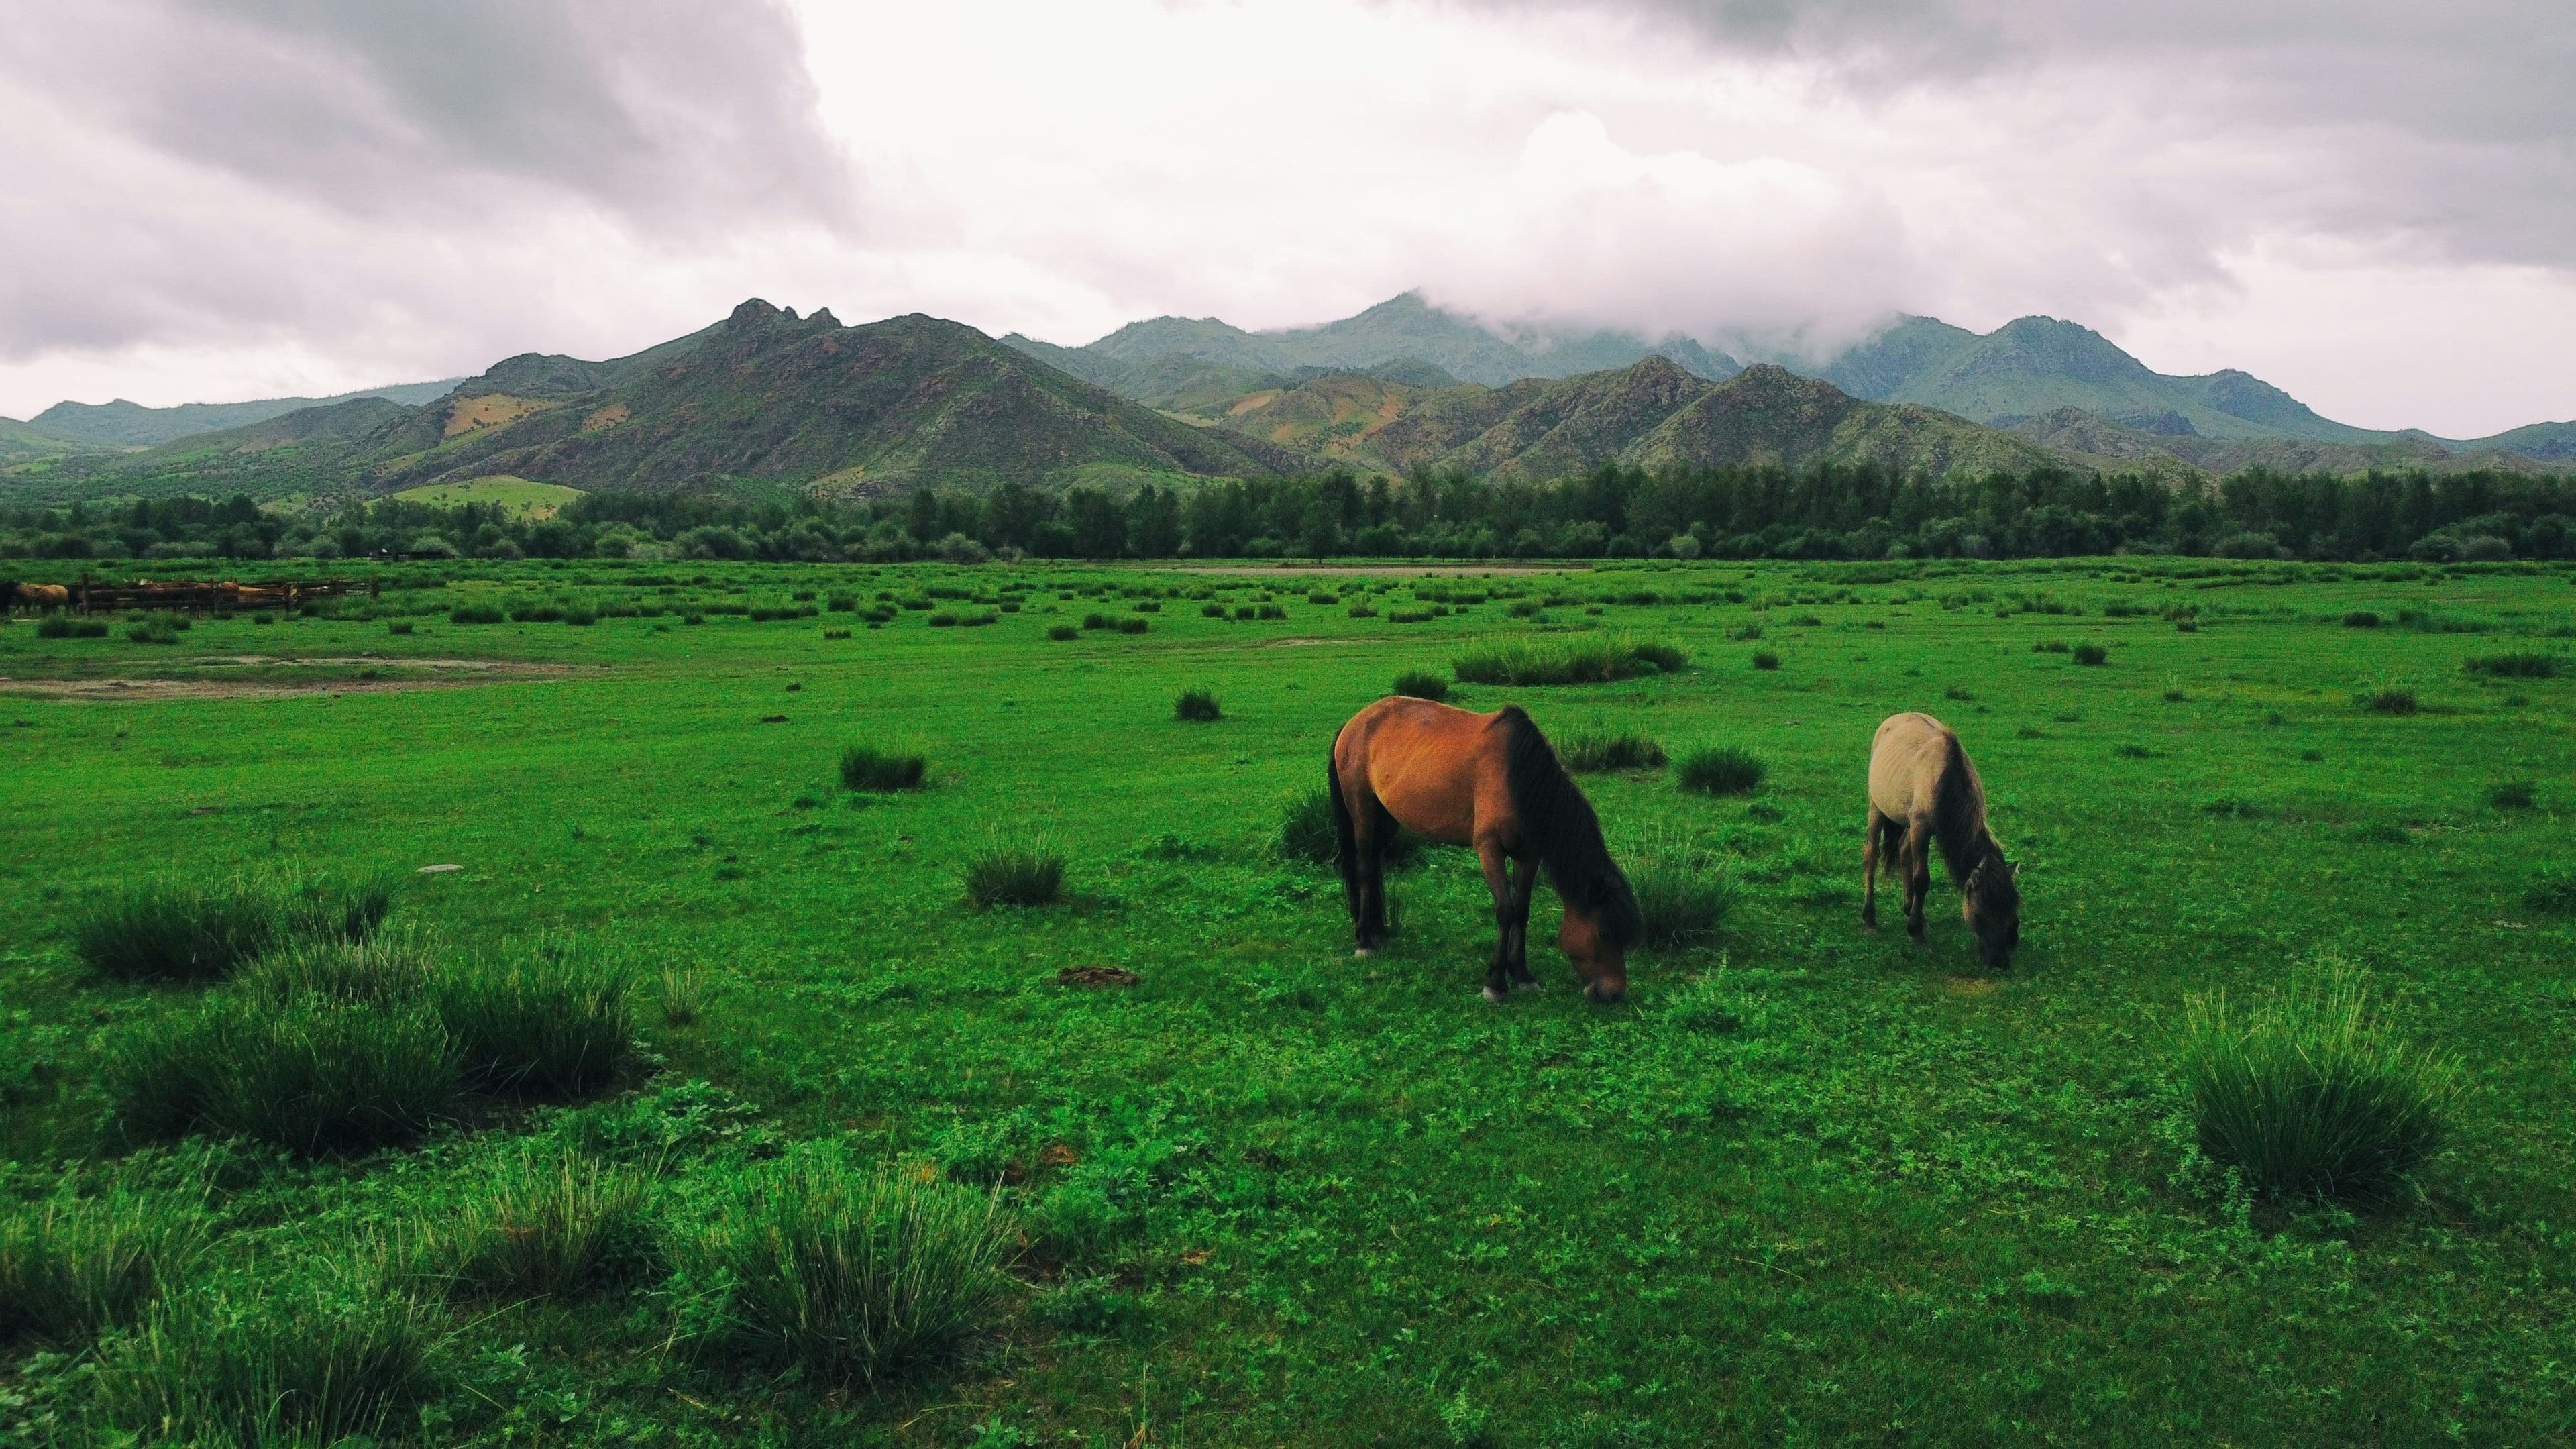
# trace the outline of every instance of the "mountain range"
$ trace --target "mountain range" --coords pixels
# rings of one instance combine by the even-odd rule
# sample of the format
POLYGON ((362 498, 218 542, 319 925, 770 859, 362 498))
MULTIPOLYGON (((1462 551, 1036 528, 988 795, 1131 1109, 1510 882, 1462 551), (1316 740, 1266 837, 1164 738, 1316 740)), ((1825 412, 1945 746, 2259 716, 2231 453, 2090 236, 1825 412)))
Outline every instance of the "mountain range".
POLYGON ((248 493, 256 497, 379 495, 427 484, 509 475, 591 489, 772 488, 876 495, 931 484, 977 489, 1004 480, 1052 485, 1268 475, 1337 463, 1364 470, 1453 469, 1497 481, 1546 481, 1610 460, 1650 468, 1741 463, 1874 463, 1927 474, 2059 466, 2175 477, 2250 469, 2350 472, 2373 467, 2554 469, 2576 464, 2576 423, 2540 424, 2468 443, 2338 424, 2242 371, 2181 378, 2156 373, 2086 327, 2034 316, 1983 334, 1910 317, 1819 365, 1739 359, 1685 338, 1490 330, 1409 293, 1325 327, 1254 333, 1211 319, 1152 318, 1072 348, 913 314, 855 327, 750 300, 714 325, 619 359, 523 353, 470 378, 347 395, 167 409, 59 404, 25 425, 0 418, 0 488, 19 495, 62 497, 248 493), (248 420, 135 449, 138 442, 229 416, 248 420))

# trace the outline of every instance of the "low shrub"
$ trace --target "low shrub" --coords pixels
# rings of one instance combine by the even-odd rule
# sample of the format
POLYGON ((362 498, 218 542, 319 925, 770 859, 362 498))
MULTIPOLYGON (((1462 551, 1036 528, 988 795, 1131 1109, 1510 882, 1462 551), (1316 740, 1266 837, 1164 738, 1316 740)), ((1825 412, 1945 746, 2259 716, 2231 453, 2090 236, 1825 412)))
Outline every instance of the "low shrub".
POLYGON ((1043 845, 996 845, 968 862, 962 874, 967 895, 978 909, 989 910, 996 906, 1034 907, 1052 904, 1062 899, 1066 858, 1063 853, 1043 845))
POLYGON ((2214 1161, 2239 1168, 2250 1186, 2273 1194, 2381 1200, 2400 1192, 2412 1172, 2441 1148, 2457 1089, 2454 1064, 2410 1045, 2373 1012, 2365 990, 2353 974, 2337 970, 2286 987, 2252 1010, 2240 1012, 2219 992, 2187 1002, 2179 1052, 2181 1074, 2202 1149, 2214 1161))
POLYGON ((2381 617, 2374 612, 2366 610, 2355 610, 2344 615, 2341 621, 2345 627, 2369 629, 2379 627, 2382 622, 2381 617))
POLYGON ((2561 659, 2551 654, 2524 652, 2472 657, 2463 662, 2467 672, 2498 678, 2550 678, 2558 675, 2561 659))
POLYGON ((2086 643, 2073 646, 2071 653, 2073 662, 2080 666, 2096 667, 2104 665, 2107 661, 2107 651, 2102 645, 2086 643))
POLYGON ((1225 619, 1228 614, 1227 606, 1222 603, 1211 602, 1202 605, 1200 611, 1202 617, 1218 619, 1225 619))
POLYGON ((436 1014, 452 1041, 465 1086, 498 1095, 560 1101, 598 1091, 626 1074, 638 1055, 630 974, 568 950, 542 948, 507 961, 476 959, 452 965, 436 983, 436 1014))
POLYGON ((475 1192, 461 1218, 432 1224, 426 1231, 422 1252, 427 1266, 460 1295, 508 1301, 568 1297, 639 1276, 658 1255, 647 1216, 648 1192, 645 1179, 633 1170, 579 1153, 554 1155, 524 1150, 503 1158, 490 1179, 475 1192))
POLYGON ((1149 629, 1149 621, 1141 617, 1130 617, 1119 620, 1117 624, 1117 632, 1123 635, 1134 635, 1147 633, 1149 629))
POLYGON ((500 607, 489 605, 459 605, 450 609, 448 618, 452 624, 497 624, 505 622, 506 616, 500 607))
POLYGON ((1668 763, 1667 753, 1660 743, 1649 737, 1632 732, 1574 733, 1557 744, 1557 753, 1568 770, 1585 773, 1661 768, 1668 763))
POLYGON ((1105 630, 1114 627, 1113 622, 1106 614, 1096 613, 1085 614, 1080 626, 1086 630, 1105 630))
POLYGON ((1678 673, 1689 663, 1687 654, 1668 643, 1657 641, 1644 641, 1633 644, 1632 653, 1635 658, 1656 668, 1662 673, 1678 673))
POLYGON ((393 620, 388 625, 388 634, 400 636, 414 634, 414 621, 406 620, 393 620))
POLYGON ((244 1274, 169 1300, 155 1308, 138 1332, 116 1343, 98 1367, 98 1401, 110 1420, 157 1443, 220 1446, 322 1445, 398 1432, 441 1387, 433 1365, 443 1330, 439 1315, 396 1286, 381 1263, 363 1259, 326 1273, 306 1270, 285 1286, 270 1286, 244 1274))
POLYGON ((1450 689, 1448 681, 1441 676, 1425 671, 1415 670, 1402 673, 1392 683, 1391 694, 1414 697, 1436 702, 1445 699, 1450 689))
POLYGON ((50 1197, 0 1208, 0 1345, 28 1338, 67 1349, 84 1344, 109 1328, 133 1324, 158 1296, 179 1286, 209 1237, 208 1219, 200 1204, 171 1194, 140 1193, 118 1183, 84 1198, 68 1180, 50 1197))
POLYGON ((1780 657, 1776 653, 1769 651, 1758 651, 1750 656, 1751 667, 1758 671, 1773 671, 1779 669, 1781 665, 1780 657))
POLYGON ((246 995, 213 996, 196 1009, 136 1027, 107 1051, 103 1071, 116 1120, 132 1136, 169 1138, 195 1129, 254 1138, 305 1156, 352 1154, 416 1139, 451 1108, 460 1088, 458 1052, 438 1016, 421 1003, 380 1006, 304 998, 281 1004, 246 995))
POLYGON ((2366 708, 2378 713, 2401 716, 2414 714, 2419 708, 2418 698, 2413 690, 2402 688, 2386 688, 2357 697, 2366 708))
POLYGON ((844 789, 889 793, 920 788, 926 773, 926 757, 921 754, 880 750, 872 746, 852 745, 844 750, 839 763, 839 773, 844 789))
POLYGON ((2032 647, 2033 652, 2063 654, 2070 652, 2070 646, 2062 640, 2042 640, 2034 643, 2032 647))
POLYGON ((1758 788, 1766 774, 1766 765, 1759 757, 1739 747, 1725 746, 1699 749, 1684 757, 1678 767, 1676 778, 1681 788, 1711 795, 1746 794, 1758 788))
POLYGON ((1078 638, 1081 631, 1075 626, 1067 624, 1059 624, 1048 627, 1047 636, 1050 640, 1061 642, 1078 638))
POLYGON ((177 644, 177 632, 166 619, 149 619, 132 624, 127 631, 127 637, 130 642, 145 644, 177 644))
POLYGON ((1364 598, 1350 604, 1346 611, 1348 617, 1356 619, 1365 619, 1378 617, 1378 610, 1364 598))
POLYGON ((509 611, 510 621, 520 623, 543 622, 561 622, 565 613, 560 607, 551 605, 524 605, 512 607, 509 611))
POLYGON ((1687 658, 1667 645, 1603 635, 1512 638, 1488 642, 1469 650, 1453 662, 1453 672, 1460 682, 1522 687, 1603 682, 1632 677, 1646 668, 1680 667, 1687 658))
POLYGON ((1211 722, 1222 718, 1219 702, 1211 691, 1204 689, 1189 689, 1179 694, 1174 700, 1174 716, 1178 721, 1211 722))
POLYGON ((757 1168, 709 1213, 666 1238, 665 1253, 706 1296, 690 1306, 688 1343, 700 1352, 800 1370, 816 1384, 869 1387, 947 1362, 999 1324, 1013 1285, 1003 1270, 1017 1232, 992 1197, 948 1182, 883 1171, 864 1175, 819 1151, 757 1168))

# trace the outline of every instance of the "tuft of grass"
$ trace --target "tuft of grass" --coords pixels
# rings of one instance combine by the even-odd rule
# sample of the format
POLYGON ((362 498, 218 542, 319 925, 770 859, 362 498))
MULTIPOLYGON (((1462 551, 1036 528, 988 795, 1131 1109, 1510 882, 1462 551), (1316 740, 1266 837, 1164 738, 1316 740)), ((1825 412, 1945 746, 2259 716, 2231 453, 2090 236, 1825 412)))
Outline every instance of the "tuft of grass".
POLYGON ((138 1192, 120 1182, 90 1196, 80 1196, 68 1179, 50 1197, 0 1208, 0 1345, 28 1338, 67 1349, 89 1342, 106 1329, 134 1324, 155 1299, 182 1283, 211 1234, 203 1205, 171 1194, 138 1192))
POLYGON ((568 1100, 600 1089, 619 1079, 634 1065, 638 1052, 631 975, 576 952, 542 948, 504 962, 480 958, 449 969, 436 986, 437 1016, 453 1039, 466 1086, 494 1094, 546 1100, 568 1100))
POLYGON ((1450 689, 1449 682, 1444 678, 1428 671, 1412 670, 1399 675, 1393 682, 1390 692, 1395 695, 1414 697, 1437 702, 1445 699, 1450 689))
POLYGON ((450 1110, 460 1089, 458 1051, 436 1014, 420 1003, 385 1006, 340 1003, 310 996, 283 1003, 229 992, 209 999, 195 1010, 146 1022, 109 1047, 102 1069, 116 1120, 131 1136, 165 1138, 196 1130, 254 1138, 305 1156, 353 1154, 414 1140, 450 1110))
POLYGON ((926 773, 926 757, 921 754, 880 750, 872 746, 852 745, 844 750, 839 763, 839 773, 844 789, 889 793, 919 788, 926 773))
POLYGON ((283 904, 272 882, 243 877, 207 885, 168 881, 142 883, 90 902, 73 916, 69 931, 73 953, 93 972, 119 980, 218 980, 268 949, 285 931, 283 904))
POLYGON ((2576 915, 2576 874, 2544 865, 2524 894, 2523 901, 2527 908, 2545 913, 2561 915, 2576 915))
POLYGON ((428 1268, 460 1295, 504 1301, 569 1297, 635 1278, 650 1267, 657 1253, 647 1215, 649 1195, 645 1178, 636 1171, 579 1153, 548 1155, 527 1148, 503 1158, 460 1219, 435 1225, 426 1232, 422 1252, 428 1268))
POLYGON ((505 622, 507 617, 500 607, 488 605, 458 605, 449 610, 449 621, 454 624, 497 624, 505 622))
POLYGON ((2221 991, 2187 1001, 2179 1048, 2180 1071, 2202 1149, 2214 1162, 2239 1168, 2250 1186, 2276 1195, 2380 1201, 2394 1196, 2442 1145, 2458 1090, 2455 1064, 2407 1043, 2373 1010, 2364 985, 2347 969, 2336 968, 2287 986, 2253 1009, 2238 1011, 2221 991))
POLYGON ((99 1404, 110 1420, 157 1443, 224 1446, 322 1445, 399 1431, 442 1386, 433 1365, 444 1328, 436 1311, 399 1289, 379 1261, 361 1260, 330 1273, 308 1273, 283 1288, 259 1285, 246 1274, 158 1305, 138 1332, 117 1342, 99 1365, 99 1404))
POLYGON ((410 620, 395 620, 388 623, 388 634, 398 636, 411 635, 415 628, 414 622, 410 620))
POLYGON ((1017 1231, 993 1198, 931 1176, 881 1171, 865 1176, 819 1152, 756 1169, 708 1214, 669 1235, 664 1249, 690 1283, 710 1285, 706 1297, 693 1305, 689 1340, 699 1351, 801 1370, 812 1382, 870 1387, 955 1361, 969 1345, 999 1325, 1012 1288, 1004 1267, 1017 1231))
POLYGON ((373 936, 392 910, 397 878, 381 873, 343 881, 302 881, 283 886, 285 934, 291 938, 325 941, 363 942, 373 936))
POLYGON ((1482 643, 1453 661, 1453 672, 1460 682, 1521 687, 1591 683, 1629 678, 1646 669, 1680 668, 1687 658, 1669 645, 1606 635, 1588 635, 1567 637, 1510 638, 1482 643))
POLYGON ((665 1023, 675 1027, 685 1027, 694 1023, 700 1016, 703 1003, 703 974, 694 967, 668 967, 660 975, 660 1003, 665 1023))
POLYGON ((2552 678, 2558 674, 2561 662, 2558 656, 2542 653, 2519 652, 2467 658, 2463 665, 2468 672, 2496 678, 2552 678))
POLYGON ((1062 899, 1066 857, 1062 852, 1044 844, 996 844, 968 862, 962 873, 967 896, 980 911, 998 906, 1033 907, 1054 904, 1062 899))
POLYGON ((1220 704, 1212 691, 1203 688, 1185 690, 1175 698, 1173 707, 1175 720, 1191 722, 1212 722, 1221 718, 1220 704))
POLYGON ((1058 624, 1048 627, 1047 636, 1050 640, 1059 642, 1068 641, 1078 638, 1081 631, 1076 626, 1068 624, 1058 624))
POLYGON ((2374 612, 2366 610, 2355 610, 2344 615, 2341 621, 2345 627, 2370 629, 2379 627, 2382 622, 2381 617, 2374 612))
POLYGON ((293 942, 258 958, 243 970, 238 980, 247 991, 277 1003, 312 997, 336 1002, 384 1005, 417 1001, 427 992, 435 972, 435 954, 426 938, 408 933, 389 933, 360 941, 334 936, 293 942))
MULTIPOLYGON (((1322 865, 1334 864, 1339 850, 1332 821, 1330 792, 1319 787, 1287 797, 1282 803, 1276 844, 1281 857, 1292 862, 1322 865)), ((1383 857, 1386 868, 1397 870, 1406 869, 1422 860, 1424 846, 1420 837, 1399 829, 1388 841, 1383 857)))
POLYGON ((2490 804, 2499 809, 2529 809, 2536 803, 2536 783, 2529 781, 2508 781, 2499 783, 2490 790, 2488 798, 2490 804))
POLYGON ((2358 701, 2365 707, 2377 713, 2399 716, 2411 715, 2417 712, 2420 703, 2414 690, 2402 688, 2385 688, 2358 697, 2358 701))
POLYGON ((1775 671, 1781 667, 1780 657, 1773 651, 1757 651, 1750 656, 1751 667, 1758 671, 1775 671))
POLYGON ((1734 902, 1734 886, 1707 853, 1698 849, 1654 849, 1636 859, 1627 872, 1643 921, 1641 940, 1652 946, 1681 949, 1715 937, 1734 902))
POLYGON ((1557 744, 1558 755, 1568 770, 1586 773, 1663 768, 1668 762, 1667 753, 1659 741, 1632 731, 1572 734, 1557 744))
POLYGON ((2073 646, 2071 653, 2074 664, 2091 667, 2104 665, 2107 661, 2107 651, 2102 645, 2086 643, 2073 646))
POLYGON ((1676 780, 1682 789, 1712 795, 1747 794, 1758 788, 1766 773, 1766 765, 1759 757, 1739 747, 1725 746, 1698 749, 1685 756, 1677 767, 1676 780))

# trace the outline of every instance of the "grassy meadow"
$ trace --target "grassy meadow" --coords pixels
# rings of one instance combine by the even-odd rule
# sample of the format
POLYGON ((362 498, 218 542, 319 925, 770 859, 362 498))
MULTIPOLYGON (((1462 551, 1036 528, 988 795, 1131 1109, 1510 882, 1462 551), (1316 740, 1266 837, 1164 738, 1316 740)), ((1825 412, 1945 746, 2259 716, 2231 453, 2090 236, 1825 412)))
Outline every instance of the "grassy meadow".
POLYGON ((0 1445, 123 1442, 1034 1446, 2559 1442, 2576 1434, 2576 1218, 2567 1204, 2576 868, 2567 864, 2576 572, 2537 565, 2302 565, 2126 558, 2009 564, 1724 564, 1478 571, 459 562, 374 566, 383 591, 312 612, 53 638, 22 617, 0 633, 0 1445), (1468 852, 1434 849, 1392 880, 1396 938, 1357 961, 1335 875, 1281 847, 1340 722, 1412 671, 1469 709, 1518 703, 1581 759, 1613 850, 1679 924, 1632 956, 1625 1004, 1582 1000, 1542 890, 1529 934, 1544 992, 1483 1002, 1491 908, 1468 852), (2357 1195, 2266 1189, 2224 1160, 2188 1064, 2256 1059, 2266 1010, 2358 991, 2389 1038, 2446 1075, 2427 1159, 2357 1195), (1941 716, 1974 753, 2026 902, 2014 969, 1982 972, 1937 867, 1928 944, 1859 929, 1863 780, 1874 726, 1905 708, 1941 716), (186 972, 83 964, 156 948, 131 900, 154 893, 271 912, 189 938, 186 972))

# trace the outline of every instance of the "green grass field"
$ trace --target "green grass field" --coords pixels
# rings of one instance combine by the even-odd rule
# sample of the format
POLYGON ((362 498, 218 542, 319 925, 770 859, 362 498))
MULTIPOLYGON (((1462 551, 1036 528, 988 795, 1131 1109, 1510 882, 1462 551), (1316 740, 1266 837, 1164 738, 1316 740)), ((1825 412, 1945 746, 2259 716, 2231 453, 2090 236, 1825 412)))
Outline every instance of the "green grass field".
POLYGON ((532 481, 503 474, 460 483, 428 485, 389 495, 398 501, 443 507, 453 507, 469 503, 496 505, 513 514, 546 517, 582 494, 582 490, 558 484, 532 481))
MULTIPOLYGON (((0 1147, 11 1201, 121 1191, 204 1216, 207 1243, 164 1297, 344 1316, 398 1303, 425 1347, 390 1438, 439 1444, 1512 1445, 2563 1442, 2576 1432, 2576 1223, 2566 1205, 2575 1009, 2564 889, 2571 678, 2472 672, 2472 657, 2576 654, 2576 573, 2537 566, 2305 566, 2115 559, 2031 564, 1680 566, 1416 579, 1361 572, 545 563, 400 565, 332 617, 202 619, 170 644, 0 628, 0 1147), (78 966, 63 933, 83 905, 132 883, 291 867, 315 878, 400 877, 392 922, 464 953, 583 954, 628 972, 648 1058, 611 1090, 557 1104, 473 1096, 413 1145, 311 1161, 232 1139, 138 1146, 111 1124, 103 1055, 207 988, 110 982, 78 966), (1736 745, 1768 766, 1753 795, 1685 794, 1667 767, 1583 776, 1619 857, 1698 860, 1733 893, 1716 934, 1632 957, 1626 1004, 1588 1005, 1554 946, 1554 898, 1533 912, 1532 963, 1550 989, 1492 1008, 1477 996, 1492 925, 1471 856, 1443 849, 1392 881, 1401 927, 1387 953, 1356 961, 1332 869, 1280 857, 1282 802, 1318 787, 1333 731, 1396 678, 1504 637, 1598 628, 1684 650, 1686 668, 1572 686, 1452 685, 1453 705, 1521 704, 1554 736, 1642 734, 1671 755, 1736 745), (742 1179, 814 1155, 1000 1198, 1013 1276, 997 1326, 941 1361, 855 1387, 690 1348, 719 1254, 676 1251, 572 1293, 449 1299, 403 1277, 515 1161, 572 1148, 644 1181, 641 1214, 685 1246, 742 1179), (2197 1151, 2174 1061, 2187 997, 2251 1000, 2332 960, 2359 971, 2406 1036, 2461 1063, 2449 1144, 2399 1197, 2369 1208, 2249 1195, 2197 1151), (2027 903, 2011 973, 1983 973, 1937 870, 1928 945, 1858 929, 1863 780, 1873 727, 1904 708, 1942 716, 1974 752, 2027 903), (975 910, 962 872, 987 849, 1035 843, 1066 857, 1061 904, 975 910), (843 789, 849 745, 927 756, 919 789, 843 789), (1188 688, 1212 691, 1221 719, 1175 719, 1188 688), (452 623, 480 605, 529 622, 452 623)), ((0 1444, 117 1442, 136 1329, 0 1348, 0 1444)))

